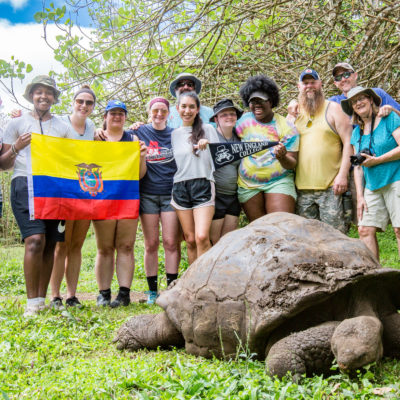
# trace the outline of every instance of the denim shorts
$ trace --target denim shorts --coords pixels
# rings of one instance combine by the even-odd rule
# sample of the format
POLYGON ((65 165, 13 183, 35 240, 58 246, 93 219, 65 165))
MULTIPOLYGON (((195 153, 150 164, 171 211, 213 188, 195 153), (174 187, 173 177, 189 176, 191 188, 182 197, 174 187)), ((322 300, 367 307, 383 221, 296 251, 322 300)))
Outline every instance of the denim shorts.
POLYGON ((140 193, 140 214, 159 214, 162 212, 173 212, 175 211, 171 204, 171 195, 161 195, 144 193, 140 193))
POLYGON ((176 210, 186 210, 208 206, 215 206, 215 183, 204 178, 199 178, 175 183, 174 182, 172 195, 171 204, 176 210))

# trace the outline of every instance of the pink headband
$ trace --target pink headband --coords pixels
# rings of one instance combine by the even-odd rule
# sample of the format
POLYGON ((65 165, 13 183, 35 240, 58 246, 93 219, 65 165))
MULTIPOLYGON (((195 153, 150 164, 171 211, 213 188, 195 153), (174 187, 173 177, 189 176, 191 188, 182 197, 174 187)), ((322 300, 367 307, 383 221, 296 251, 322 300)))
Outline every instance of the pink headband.
POLYGON ((152 99, 149 104, 149 109, 151 109, 152 105, 157 102, 160 102, 164 104, 169 108, 170 106, 168 100, 164 99, 166 98, 161 97, 157 97, 157 98, 152 99))

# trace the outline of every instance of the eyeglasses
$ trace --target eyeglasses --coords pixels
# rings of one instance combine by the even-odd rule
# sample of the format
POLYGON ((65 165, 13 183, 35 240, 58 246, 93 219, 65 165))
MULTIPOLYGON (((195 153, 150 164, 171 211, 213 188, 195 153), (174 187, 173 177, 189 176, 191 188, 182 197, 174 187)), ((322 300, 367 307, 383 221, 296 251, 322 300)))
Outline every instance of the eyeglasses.
POLYGON ((161 113, 162 115, 166 115, 168 112, 168 110, 166 109, 151 109, 151 113, 154 115, 158 115, 156 114, 161 113))
POLYGON ((346 78, 346 79, 350 77, 353 72, 349 71, 347 71, 340 74, 339 74, 334 77, 334 81, 339 82, 343 79, 341 78, 346 78))
POLYGON ((176 86, 178 87, 176 88, 178 88, 182 87, 187 86, 191 88, 194 88, 195 86, 194 82, 190 81, 181 81, 179 82, 178 82, 176 86))
POLYGON ((224 118, 233 117, 237 117, 237 115, 235 111, 230 111, 232 112, 221 112, 217 114, 218 118, 224 118))
POLYGON ((80 105, 81 105, 85 104, 86 106, 90 106, 94 105, 94 101, 92 100, 75 99, 75 102, 80 105))
POLYGON ((363 102, 365 100, 370 98, 369 96, 363 95, 361 96, 360 96, 354 99, 350 100, 351 105, 353 106, 357 104, 359 102, 363 102))
POLYGON ((261 105, 266 103, 270 100, 268 99, 266 99, 254 98, 249 101, 250 106, 251 105, 261 105))

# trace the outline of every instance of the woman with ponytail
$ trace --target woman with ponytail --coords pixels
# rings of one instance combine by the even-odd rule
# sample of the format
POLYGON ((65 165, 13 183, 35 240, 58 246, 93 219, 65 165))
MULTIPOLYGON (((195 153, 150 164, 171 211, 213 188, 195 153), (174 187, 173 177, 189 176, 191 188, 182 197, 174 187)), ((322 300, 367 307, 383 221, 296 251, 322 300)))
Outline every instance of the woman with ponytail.
POLYGON ((218 134, 211 125, 204 124, 199 115, 200 102, 196 92, 184 92, 178 97, 177 110, 183 122, 183 126, 173 131, 171 143, 177 167, 177 171, 174 176, 174 180, 171 204, 175 209, 182 227, 187 247, 188 260, 190 264, 211 247, 209 231, 214 213, 215 198, 214 171, 211 155, 207 149, 208 142, 218 142, 218 134))

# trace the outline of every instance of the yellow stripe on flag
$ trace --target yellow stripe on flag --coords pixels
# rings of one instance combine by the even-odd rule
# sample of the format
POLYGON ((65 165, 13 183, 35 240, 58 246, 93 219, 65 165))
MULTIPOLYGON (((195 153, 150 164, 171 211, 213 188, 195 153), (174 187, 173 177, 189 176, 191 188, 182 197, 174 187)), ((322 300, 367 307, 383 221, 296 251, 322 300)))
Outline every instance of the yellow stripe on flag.
POLYGON ((95 164, 101 167, 102 175, 103 180, 139 180, 140 143, 136 141, 134 142, 113 142, 80 140, 60 138, 33 133, 31 142, 32 170, 32 175, 44 175, 69 179, 77 179, 77 165, 82 164, 95 164), (134 166, 132 169, 132 162, 134 166))

